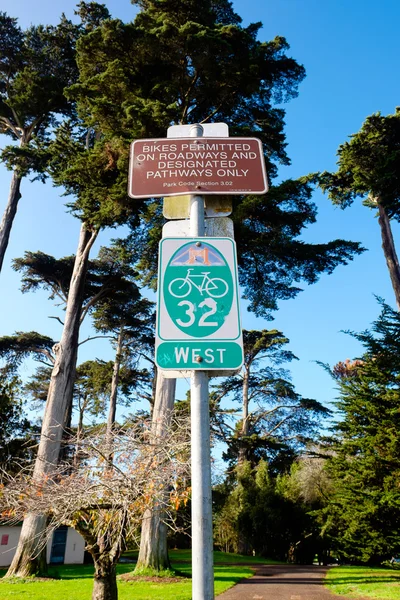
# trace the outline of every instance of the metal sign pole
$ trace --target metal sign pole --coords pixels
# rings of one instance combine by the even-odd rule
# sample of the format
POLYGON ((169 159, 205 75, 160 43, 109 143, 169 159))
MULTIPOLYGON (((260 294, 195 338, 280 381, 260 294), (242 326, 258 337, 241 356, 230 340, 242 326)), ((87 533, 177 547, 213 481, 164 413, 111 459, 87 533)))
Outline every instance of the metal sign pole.
MULTIPOLYGON (((269 190, 262 144, 258 138, 230 138, 228 125, 223 123, 170 126, 167 138, 137 140, 132 142, 131 147, 128 194, 133 198, 155 198, 186 199, 183 203, 163 212, 166 218, 178 219, 190 217, 189 221, 175 221, 165 225, 160 246, 155 361, 158 367, 171 377, 186 377, 191 373, 192 520, 192 600, 214 600, 211 473, 208 372, 212 370, 213 376, 224 376, 240 369, 243 363, 243 342, 240 320, 236 248, 233 238, 233 225, 230 220, 216 219, 208 225, 208 233, 218 231, 218 235, 205 237, 205 196, 219 200, 218 195, 264 194, 269 190), (213 160, 207 161, 205 169, 197 158, 210 155, 213 160)), ((231 213, 231 203, 221 205, 207 201, 208 217, 231 213), (214 204, 214 213, 210 204, 214 204)))
MULTIPOLYGON (((211 481, 210 433, 209 410, 209 393, 207 372, 194 370, 191 377, 191 456, 192 498, 191 502, 192 512, 192 600, 214 600, 213 551, 212 512, 211 481)), ((204 236, 205 232, 204 205, 204 196, 198 195, 191 195, 190 208, 190 237, 204 236)), ((191 137, 202 137, 204 128, 198 124, 192 127, 190 131, 191 137)))

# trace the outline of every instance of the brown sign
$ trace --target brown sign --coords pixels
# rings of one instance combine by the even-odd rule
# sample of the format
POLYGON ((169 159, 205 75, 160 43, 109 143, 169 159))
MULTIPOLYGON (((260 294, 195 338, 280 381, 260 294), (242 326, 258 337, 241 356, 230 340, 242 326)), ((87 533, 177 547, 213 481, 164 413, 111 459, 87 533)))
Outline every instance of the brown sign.
POLYGON ((165 139, 146 139, 133 142, 131 148, 129 187, 129 195, 134 198, 162 197, 174 195, 195 194, 264 194, 268 189, 266 173, 261 141, 255 138, 167 138, 165 139))

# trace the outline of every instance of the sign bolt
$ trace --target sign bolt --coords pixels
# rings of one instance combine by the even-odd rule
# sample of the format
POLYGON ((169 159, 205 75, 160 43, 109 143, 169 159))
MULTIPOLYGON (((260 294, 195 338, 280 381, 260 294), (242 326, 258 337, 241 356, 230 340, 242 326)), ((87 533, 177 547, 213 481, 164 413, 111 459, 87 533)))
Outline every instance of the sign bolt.
POLYGON ((201 242, 199 240, 197 243, 196 241, 196 246, 199 247, 201 246, 201 242))
POLYGON ((203 360, 201 356, 197 356, 196 358, 196 362, 201 363, 203 360))

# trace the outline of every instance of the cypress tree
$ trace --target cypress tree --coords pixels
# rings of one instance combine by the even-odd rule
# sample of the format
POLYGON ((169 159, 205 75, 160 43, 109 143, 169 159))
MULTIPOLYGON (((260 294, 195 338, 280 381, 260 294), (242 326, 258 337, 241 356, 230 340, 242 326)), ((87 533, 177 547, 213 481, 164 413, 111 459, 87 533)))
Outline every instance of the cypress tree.
POLYGON ((373 210, 377 216, 381 234, 382 246, 398 308, 400 309, 400 267, 391 227, 391 221, 398 222, 400 218, 400 182, 399 178, 400 160, 400 109, 399 106, 394 114, 386 116, 376 113, 366 118, 359 132, 350 136, 351 140, 341 145, 338 150, 338 170, 334 173, 323 172, 320 179, 321 185, 328 194, 333 203, 343 208, 349 206, 357 198, 362 199, 363 205, 373 210))

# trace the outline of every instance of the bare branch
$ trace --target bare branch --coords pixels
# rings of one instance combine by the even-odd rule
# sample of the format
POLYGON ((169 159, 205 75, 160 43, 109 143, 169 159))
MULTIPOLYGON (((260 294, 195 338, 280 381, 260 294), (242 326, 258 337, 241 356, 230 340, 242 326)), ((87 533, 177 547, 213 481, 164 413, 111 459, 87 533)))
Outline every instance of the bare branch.
POLYGON ((57 316, 49 316, 48 318, 57 320, 58 321, 59 321, 62 326, 64 326, 64 322, 57 316))
POLYGON ((100 335, 96 336, 90 336, 84 340, 80 342, 79 342, 78 346, 79 346, 89 341, 96 339, 114 339, 114 336, 106 335, 100 335))

